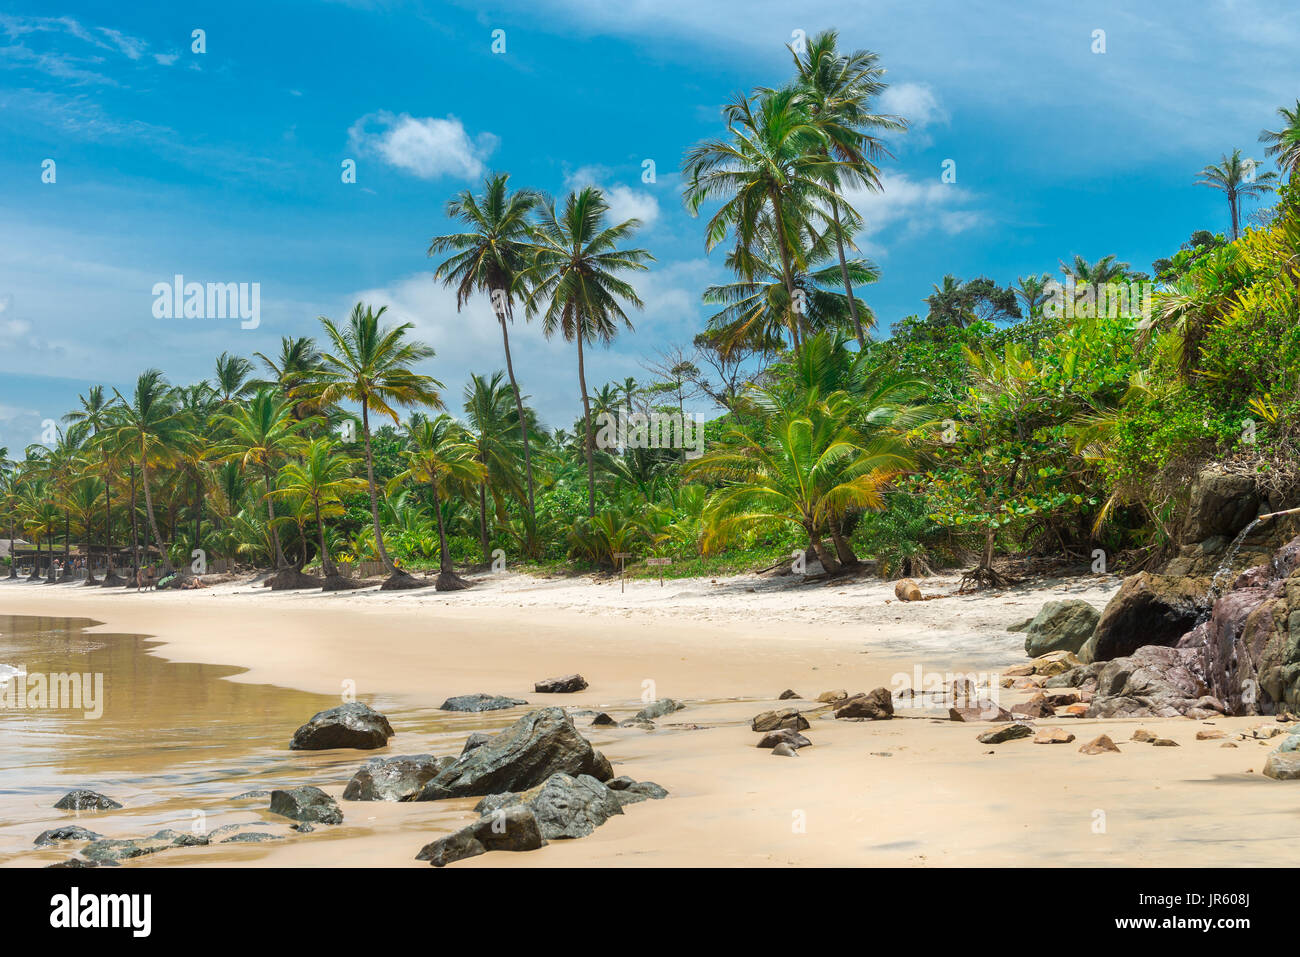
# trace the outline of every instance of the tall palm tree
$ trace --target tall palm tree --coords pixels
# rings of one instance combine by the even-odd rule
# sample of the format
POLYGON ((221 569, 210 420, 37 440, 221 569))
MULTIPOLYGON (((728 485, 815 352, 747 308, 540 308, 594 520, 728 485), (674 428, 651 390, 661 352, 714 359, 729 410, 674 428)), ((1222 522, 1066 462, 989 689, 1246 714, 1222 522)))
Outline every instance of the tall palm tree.
POLYGON ((516 404, 517 424, 522 437, 528 508, 527 540, 531 549, 535 544, 534 482, 528 417, 524 412, 523 398, 514 372, 507 326, 512 319, 516 295, 523 295, 518 281, 529 263, 532 227, 528 218, 542 202, 542 196, 533 190, 522 190, 511 194, 508 188, 509 174, 497 173, 486 177, 482 194, 476 197, 466 189, 446 205, 447 218, 466 224, 466 231, 435 237, 430 244, 427 254, 454 252, 436 268, 435 277, 448 286, 456 285, 458 311, 475 293, 488 295, 501 328, 507 373, 516 404))
POLYGON ((280 470, 277 486, 268 497, 300 497, 310 504, 318 532, 318 540, 325 591, 342 590, 356 587, 357 583, 341 576, 330 554, 326 539, 325 518, 334 517, 343 513, 342 496, 361 491, 366 487, 365 480, 353 476, 353 470, 360 460, 341 454, 331 438, 323 437, 312 440, 304 449, 300 461, 289 461, 280 470))
POLYGON ((179 450, 189 437, 183 428, 175 391, 168 383, 160 370, 150 368, 139 376, 130 401, 114 388, 118 404, 115 408, 116 420, 112 428, 115 437, 128 451, 132 464, 140 467, 148 527, 161 557, 164 573, 170 576, 174 571, 168 550, 159 531, 152 499, 153 469, 174 464, 178 458, 179 450))
MULTIPOLYGON (((273 501, 274 478, 280 462, 300 453, 305 443, 299 432, 316 421, 312 419, 301 420, 294 418, 294 401, 290 398, 281 398, 272 389, 262 389, 246 405, 217 416, 213 423, 226 431, 228 437, 211 451, 211 455, 221 461, 238 462, 243 469, 260 473, 263 479, 268 520, 270 524, 277 572, 285 572, 289 565, 281 544, 273 501)), ((283 581, 273 580, 281 587, 292 587, 304 584, 294 575, 284 575, 283 581)))
POLYGON ((1196 185, 1203 185, 1222 191, 1229 202, 1231 214, 1232 238, 1239 239, 1240 201, 1243 197, 1255 198, 1272 189, 1270 184, 1278 178, 1273 171, 1259 171, 1253 160, 1242 158, 1240 149, 1234 149, 1231 155, 1222 155, 1220 163, 1208 165, 1200 172, 1203 179, 1197 180, 1196 185))
POLYGON ((382 328, 379 323, 387 307, 377 310, 358 301, 344 328, 325 317, 320 317, 334 351, 321 355, 321 367, 310 382, 299 390, 325 405, 348 401, 360 404, 362 411, 362 426, 372 520, 378 556, 390 575, 382 587, 388 589, 419 587, 420 583, 407 573, 398 571, 387 553, 381 531, 370 427, 370 411, 391 417, 396 425, 401 421, 393 406, 441 408, 440 383, 434 378, 413 372, 412 365, 435 355, 431 347, 407 338, 411 323, 382 328))
POLYGON ((254 389, 251 379, 255 367, 251 360, 239 356, 235 356, 223 351, 216 361, 215 391, 222 405, 228 405, 234 400, 245 398, 254 389))
POLYGON ((1259 141, 1267 144, 1266 155, 1274 157, 1281 173, 1288 178, 1294 177, 1300 170, 1300 99, 1298 99, 1294 110, 1282 107, 1276 111, 1284 122, 1281 128, 1275 131, 1263 130, 1260 135, 1259 141))
MULTIPOLYGON (((286 337, 281 338, 281 350, 275 360, 260 352, 253 353, 267 368, 269 375, 266 379, 251 380, 248 385, 253 389, 276 387, 285 398, 299 391, 308 384, 319 369, 321 358, 315 340, 310 337, 286 337)), ((316 415, 320 410, 320 406, 309 398, 301 398, 295 406, 295 417, 302 419, 316 415)))
POLYGON ((388 485, 389 493, 406 482, 428 483, 431 491, 439 542, 439 574, 434 585, 438 591, 461 590, 470 584, 455 573, 448 546, 442 505, 445 493, 452 488, 468 488, 482 481, 488 471, 476 458, 476 448, 468 439, 463 428, 445 412, 430 419, 422 416, 413 416, 408 447, 404 454, 406 468, 392 479, 388 485))
MULTIPOLYGON (((515 437, 520 432, 515 421, 517 413, 508 387, 503 384, 502 372, 496 372, 489 378, 473 373, 462 395, 467 424, 464 439, 473 445, 476 459, 483 467, 478 489, 480 542, 483 562, 490 561, 490 534, 488 522, 488 500, 492 498, 498 518, 504 515, 503 491, 518 495, 521 491, 517 476, 519 448, 515 437)), ((524 414, 531 415, 533 410, 527 409, 524 414)))
MULTIPOLYGON (((759 92, 756 104, 741 94, 724 108, 730 137, 703 142, 688 151, 683 167, 685 205, 694 216, 708 199, 723 201, 706 226, 706 248, 712 250, 732 229, 738 248, 752 248, 764 223, 770 223, 782 268, 782 276, 790 304, 795 302, 795 274, 806 267, 800 237, 814 231, 817 208, 828 209, 837 201, 846 215, 857 216, 828 186, 847 165, 829 157, 830 141, 808 112, 796 88, 759 92)), ((792 309, 786 318, 794 349, 797 353, 801 340, 801 317, 792 309)))
POLYGON ((1015 296, 1023 305, 1023 312, 1026 319, 1032 319, 1042 308, 1049 298, 1046 289, 1047 284, 1051 279, 1049 274, 1044 273, 1040 275, 1032 275, 1025 277, 1019 277, 1017 284, 1013 289, 1015 296))
POLYGON ((805 42, 802 52, 789 45, 795 66, 800 97, 825 140, 822 150, 842 163, 841 167, 828 166, 833 191, 830 201, 831 220, 848 308, 860 349, 865 349, 864 323, 859 313, 845 255, 845 231, 840 212, 842 201, 840 194, 845 187, 860 186, 875 192, 881 189, 877 161, 891 155, 873 131, 903 131, 907 123, 898 117, 871 112, 871 102, 888 88, 883 79, 885 71, 875 53, 863 50, 841 55, 837 50, 838 32, 828 29, 805 42))
POLYGON ((611 343, 621 327, 633 329, 623 307, 624 301, 639 309, 644 306, 632 285, 617 274, 628 270, 646 270, 654 257, 645 249, 620 247, 642 224, 635 218, 616 225, 607 225, 608 204, 600 190, 590 186, 568 195, 561 213, 553 203, 547 206, 535 231, 533 257, 523 277, 530 287, 526 305, 529 316, 542 312, 543 330, 548 339, 558 331, 566 340, 577 344, 579 382, 586 429, 585 443, 588 477, 588 516, 595 515, 595 489, 591 411, 585 375, 583 343, 611 343))
MULTIPOLYGON (((102 386, 96 385, 90 388, 85 395, 79 395, 79 407, 63 417, 64 422, 89 430, 89 444, 101 461, 104 498, 104 543, 106 560, 105 577, 99 584, 105 587, 121 586, 127 582, 116 574, 113 563, 112 512, 112 480, 118 463, 110 444, 104 440, 104 433, 111 423, 116 399, 107 397, 102 386)), ((88 574, 87 585, 96 583, 92 575, 88 574)))

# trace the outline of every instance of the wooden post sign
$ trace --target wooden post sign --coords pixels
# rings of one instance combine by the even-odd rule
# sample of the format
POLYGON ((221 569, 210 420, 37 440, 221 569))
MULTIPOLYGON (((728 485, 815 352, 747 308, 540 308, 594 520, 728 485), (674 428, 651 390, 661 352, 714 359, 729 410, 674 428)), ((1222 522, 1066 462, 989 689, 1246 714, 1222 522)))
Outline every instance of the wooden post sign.
POLYGON ((650 558, 646 560, 646 564, 650 566, 660 566, 660 584, 663 588, 663 566, 671 565, 673 559, 669 558, 650 558))
POLYGON ((622 552, 613 553, 613 557, 619 562, 620 582, 620 592, 623 593, 625 589, 624 576, 624 560, 628 558, 632 557, 632 553, 622 552))

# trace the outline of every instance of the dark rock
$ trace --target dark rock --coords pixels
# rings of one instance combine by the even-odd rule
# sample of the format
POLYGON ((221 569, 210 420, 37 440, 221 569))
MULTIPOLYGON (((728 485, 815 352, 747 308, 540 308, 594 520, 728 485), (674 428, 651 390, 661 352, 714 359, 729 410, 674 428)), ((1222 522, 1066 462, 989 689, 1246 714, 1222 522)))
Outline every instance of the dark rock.
POLYGON ((1224 471, 1212 467, 1202 471, 1193 481, 1189 500, 1188 513, 1182 532, 1182 542, 1193 543, 1219 536, 1231 539, 1260 513, 1261 498, 1253 478, 1224 471))
POLYGON ((502 813, 485 817, 450 835, 426 845, 417 855, 416 860, 426 860, 436 867, 492 851, 522 851, 533 850, 545 845, 537 818, 530 808, 523 806, 502 808, 502 813))
POLYGON ((608 760, 577 731, 568 715, 560 708, 546 708, 529 712, 487 743, 463 755, 424 786, 415 799, 430 800, 524 791, 543 783, 554 773, 563 772, 572 776, 587 774, 603 782, 614 776, 608 760))
POLYGON ((373 759, 365 763, 354 775, 347 785, 342 796, 345 801, 404 801, 412 799, 424 785, 457 759, 449 756, 436 758, 432 755, 420 755, 373 759))
POLYGON ((1026 630, 1025 650, 1030 657, 1036 658, 1050 652, 1063 650, 1076 653, 1092 635, 1101 615, 1088 601, 1073 599, 1062 601, 1050 601, 1045 603, 1026 630))
POLYGON ((449 698, 441 705, 440 710, 458 712, 469 712, 474 713, 497 710, 503 710, 527 704, 524 700, 510 698, 504 696, 476 693, 449 698))
POLYGON ((989 744, 998 744, 1030 736, 1034 731, 1029 725, 1014 723, 989 730, 978 735, 977 739, 980 743, 989 744))
POLYGON ((624 790, 637 782, 629 776, 617 776, 605 782, 606 786, 612 790, 624 790))
POLYGON ((592 727, 610 726, 614 726, 618 723, 606 713, 600 711, 593 719, 591 723, 592 727))
POLYGON ((753 718, 751 724, 751 730, 758 732, 767 732, 782 729, 800 731, 808 729, 810 725, 798 710, 791 708, 774 710, 761 713, 753 718))
POLYGON ((811 741, 800 733, 789 729, 781 729, 768 733, 758 742, 757 747, 761 749, 774 748, 780 744, 786 744, 795 749, 811 746, 811 741))
POLYGON ((790 757, 797 757, 798 753, 796 749, 785 743, 777 744, 773 749, 771 753, 775 756, 790 757))
POLYGON ((1126 579, 1107 605, 1081 659, 1102 662, 1127 656, 1142 646, 1172 646, 1196 626, 1203 613, 1208 610, 1206 598, 1210 582, 1206 579, 1174 578, 1142 572, 1126 579))
POLYGON ((95 811, 119 809, 124 806, 116 801, 94 791, 83 789, 77 789, 69 792, 54 805, 54 809, 78 811, 95 811))
POLYGON ((229 843, 259 843, 283 839, 280 835, 265 832, 245 831, 233 835, 219 842, 220 844, 229 843))
POLYGON ((315 828, 313 824, 305 822, 301 822, 290 826, 290 829, 300 833, 311 833, 315 831, 315 828))
POLYGON ((548 840, 581 838, 587 836, 613 815, 623 813, 615 792, 589 775, 570 776, 561 772, 553 775, 542 785, 522 793, 496 794, 485 797, 474 809, 480 814, 488 816, 502 812, 504 808, 520 805, 527 806, 535 815, 544 838, 548 840))
POLYGON ((991 721, 1008 722, 1012 721, 1012 714, 991 701, 982 700, 969 707, 951 707, 948 712, 950 720, 968 722, 991 721))
POLYGON ((287 790, 276 790, 272 792, 269 810, 273 813, 301 821, 328 824, 340 824, 343 820, 343 816, 336 802, 322 790, 313 786, 302 786, 287 790))
POLYGON ((1196 653, 1190 650, 1157 646, 1146 646, 1138 649, 1130 656, 1106 662, 1097 670, 1097 690, 1085 716, 1092 718, 1168 717, 1184 715, 1212 704, 1206 697, 1207 689, 1200 676, 1196 653))
POLYGON ((46 866, 49 868, 91 868, 101 866, 116 866, 111 864, 103 864, 93 861, 89 861, 79 858, 73 857, 61 862, 54 863, 46 866))
POLYGON ((1008 710, 1014 715, 1032 718, 1049 717, 1054 715, 1054 707, 1045 696, 1040 694, 1025 702, 1010 705, 1008 710))
POLYGON ((536 693, 558 694, 563 693, 575 693, 586 689, 588 684, 584 677, 578 673, 566 676, 551 678, 536 682, 534 689, 536 693))
POLYGON ((101 835, 78 826, 65 826, 43 831, 34 841, 35 846, 46 846, 62 842, 79 841, 92 841, 102 839, 101 835))
POLYGON ((838 704, 834 712, 835 718, 858 718, 874 720, 881 720, 893 718, 894 710, 891 692, 886 688, 880 687, 867 694, 857 694, 838 704))
POLYGON ((322 750, 346 748, 372 750, 386 746, 388 739, 395 733, 384 715, 360 702, 351 702, 317 713, 294 733, 290 746, 291 750, 322 750))
POLYGON ((618 723, 618 727, 627 728, 637 728, 648 732, 656 729, 655 725, 652 721, 635 718, 630 718, 618 723))
POLYGON ((259 799, 269 797, 270 789, 260 789, 258 790, 250 790, 234 796, 231 800, 240 800, 259 799))
POLYGON ((778 696, 778 700, 783 700, 798 699, 801 697, 798 693, 791 689, 786 689, 778 696))
POLYGON ((82 848, 81 853, 85 859, 99 863, 113 863, 145 856, 175 847, 200 846, 210 843, 208 836, 177 832, 172 830, 163 830, 147 838, 122 840, 102 839, 94 841, 82 848))
POLYGON ((469 735, 461 752, 462 756, 485 744, 494 736, 484 732, 474 732, 469 735))
POLYGON ((634 720, 649 721, 672 713, 684 709, 684 705, 673 699, 665 698, 656 700, 643 708, 634 716, 634 720))

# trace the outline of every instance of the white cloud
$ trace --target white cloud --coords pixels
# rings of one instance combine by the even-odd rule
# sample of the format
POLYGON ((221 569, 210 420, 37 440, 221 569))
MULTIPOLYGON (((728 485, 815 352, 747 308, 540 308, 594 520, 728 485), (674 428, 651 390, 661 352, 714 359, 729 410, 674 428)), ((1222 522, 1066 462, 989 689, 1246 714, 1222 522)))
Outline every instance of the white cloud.
POLYGON ((163 66, 172 66, 179 58, 179 54, 153 54, 154 61, 163 66))
POLYGON ((924 83, 894 83, 887 88, 877 101, 878 112, 900 116, 908 121, 910 131, 922 130, 934 123, 947 124, 948 115, 941 105, 932 89, 924 83))
POLYGON ((955 184, 941 182, 936 172, 935 180, 927 182, 917 181, 903 174, 882 176, 882 191, 873 192, 862 189, 849 192, 846 197, 865 222, 858 244, 866 250, 874 248, 876 255, 881 251, 873 242, 885 230, 901 232, 903 238, 912 238, 936 230, 948 235, 955 235, 977 227, 987 220, 986 214, 971 207, 976 198, 971 192, 955 184))
POLYGON ((385 110, 359 118, 349 130, 349 142, 357 149, 377 155, 390 165, 424 179, 433 179, 445 176, 461 178, 477 178, 484 173, 484 162, 497 146, 498 138, 489 132, 471 138, 460 120, 450 114, 444 118, 429 117, 417 118, 405 113, 394 114, 385 110))
POLYGON ((609 220, 613 223, 620 223, 633 218, 639 219, 644 227, 651 227, 660 216, 660 208, 657 198, 647 191, 637 189, 621 184, 606 185, 611 172, 602 166, 583 166, 566 176, 565 187, 569 190, 576 190, 589 186, 595 186, 601 189, 610 207, 609 220))

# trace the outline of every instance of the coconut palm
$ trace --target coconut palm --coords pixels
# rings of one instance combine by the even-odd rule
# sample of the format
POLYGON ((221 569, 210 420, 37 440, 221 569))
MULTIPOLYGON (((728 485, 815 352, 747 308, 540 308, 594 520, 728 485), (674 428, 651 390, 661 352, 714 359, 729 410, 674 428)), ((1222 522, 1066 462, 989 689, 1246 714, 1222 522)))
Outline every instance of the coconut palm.
POLYGON ((1263 130, 1258 141, 1268 144, 1265 151, 1268 156, 1274 157, 1281 173, 1288 178, 1295 176, 1300 169, 1300 99, 1298 99, 1294 110, 1282 107, 1276 111, 1284 122, 1281 128, 1275 131, 1263 130))
MULTIPOLYGON (((314 419, 300 420, 294 417, 294 401, 290 398, 281 398, 273 389, 263 388, 247 404, 215 417, 213 424, 228 436, 211 450, 212 457, 225 462, 236 462, 245 470, 261 474, 265 489, 266 508, 271 530, 277 571, 284 571, 288 566, 276 524, 276 515, 273 501, 274 479, 280 463, 302 451, 306 439, 299 433, 310 424, 316 424, 314 419)), ((286 585, 297 576, 285 576, 284 581, 286 585)))
POLYGON ((907 125, 901 118, 871 112, 871 101, 885 91, 884 71, 875 52, 861 50, 842 55, 837 51, 838 32, 830 29, 810 38, 801 50, 789 45, 795 66, 800 97, 815 124, 825 137, 824 151, 843 165, 826 168, 833 177, 830 207, 834 238, 849 312, 860 349, 865 349, 864 321, 858 310, 845 253, 845 224, 841 216, 842 190, 858 186, 875 192, 881 189, 877 161, 891 155, 873 131, 903 131, 907 125))
POLYGON ((344 401, 358 403, 362 410, 362 427, 371 511, 377 554, 390 575, 383 587, 388 589, 418 587, 419 583, 410 575, 397 570, 386 550, 380 525, 370 426, 370 411, 391 417, 396 425, 401 423, 394 406, 441 408, 442 402, 438 390, 443 386, 434 378, 413 372, 412 365, 435 355, 431 347, 407 338, 411 323, 381 328, 380 321, 387 307, 377 310, 358 301, 344 328, 325 317, 320 317, 334 351, 321 355, 321 367, 310 382, 296 391, 313 397, 324 406, 344 401))
POLYGON ((175 392, 159 369, 149 369, 139 376, 130 400, 125 399, 115 388, 114 422, 110 429, 116 442, 125 448, 133 466, 139 465, 145 501, 148 527, 161 557, 164 573, 170 576, 174 571, 170 557, 159 530, 153 505, 152 488, 154 469, 172 465, 177 461, 182 447, 191 438, 184 428, 175 392))
MULTIPOLYGON (((505 516, 504 493, 521 497, 517 466, 519 448, 516 438, 520 431, 516 422, 517 411, 509 388, 502 383, 503 373, 497 372, 489 378, 473 373, 463 393, 463 408, 466 415, 465 439, 473 445, 476 459, 484 468, 478 487, 480 541, 483 561, 490 561, 490 534, 488 522, 488 499, 492 499, 498 520, 505 516)), ((532 415, 532 409, 526 409, 525 414, 532 415)))
POLYGON ((361 460, 343 455, 329 437, 313 439, 302 451, 301 459, 287 462, 280 470, 276 488, 267 494, 271 497, 299 497, 310 505, 312 517, 318 530, 318 543, 324 580, 324 590, 329 591, 354 587, 355 583, 341 576, 327 546, 325 520, 343 514, 342 496, 366 489, 366 481, 354 475, 354 468, 361 460))
POLYGON ((1239 238, 1240 202, 1243 197, 1256 198, 1273 189, 1270 184, 1278 178, 1275 172, 1258 170, 1254 160, 1242 158, 1240 149, 1234 149, 1231 155, 1222 155, 1220 163, 1208 165, 1201 171, 1202 179, 1195 184, 1211 187, 1224 193, 1230 205, 1232 233, 1233 240, 1239 238))
MULTIPOLYGON (((63 421, 89 431, 88 444, 101 462, 104 499, 104 543, 106 559, 105 577, 100 584, 106 587, 119 586, 127 583, 115 572, 113 560, 112 517, 112 482, 118 463, 110 443, 103 440, 105 431, 111 423, 115 399, 107 397, 102 386, 96 385, 90 388, 85 395, 79 395, 79 407, 64 416, 63 421)), ((87 584, 98 583, 88 573, 87 584)))
POLYGON ((439 574, 434 585, 438 591, 461 590, 470 584, 455 573, 448 546, 443 507, 445 495, 452 489, 467 489, 485 480, 488 469, 476 459, 477 451, 462 427, 444 412, 432 418, 413 416, 409 434, 408 449, 402 454, 407 467, 389 482, 387 489, 390 493, 405 483, 426 483, 430 487, 439 543, 439 574))
POLYGON ((642 224, 636 218, 611 226, 605 222, 610 207, 599 189, 588 187, 568 195, 561 213, 553 203, 547 206, 535 231, 531 262, 522 277, 530 288, 526 303, 528 315, 542 314, 543 330, 548 339, 558 331, 565 340, 577 344, 579 385, 584 411, 589 517, 595 515, 595 495, 591 411, 585 375, 583 344, 612 343, 620 328, 633 329, 622 304, 627 303, 637 308, 644 307, 634 288, 618 274, 630 270, 645 270, 653 257, 645 249, 620 247, 642 224))
MULTIPOLYGON (((814 231, 818 208, 828 210, 836 202, 846 215, 852 212, 830 186, 848 166, 829 157, 830 141, 811 116, 796 88, 760 91, 754 100, 739 95, 724 108, 730 137, 707 141, 690 149, 682 168, 686 183, 683 199, 693 216, 707 200, 723 201, 706 225, 706 248, 711 250, 732 230, 738 250, 755 247, 758 232, 765 222, 771 223, 789 303, 795 303, 795 275, 806 267, 800 237, 814 231)), ((791 309, 786 318, 794 350, 799 350, 802 331, 799 316, 791 309)))
POLYGON ((528 218, 542 202, 541 195, 531 190, 521 190, 512 194, 508 188, 509 174, 497 173, 485 178, 482 194, 477 197, 466 189, 448 203, 445 211, 448 218, 465 224, 467 231, 434 237, 427 254, 455 253, 437 266, 434 277, 457 289, 457 311, 476 293, 488 296, 501 329, 507 372, 513 394, 522 442, 527 492, 528 517, 527 538, 530 548, 535 545, 534 479, 532 466, 529 417, 525 414, 522 395, 514 372, 508 332, 516 297, 523 295, 519 280, 529 263, 532 227, 528 218))
POLYGON ((1040 312, 1049 298, 1046 287, 1051 280, 1051 276, 1045 273, 1040 275, 1023 276, 1018 278, 1017 284, 1013 289, 1015 296, 1021 303, 1023 307, 1022 311, 1026 319, 1031 319, 1040 312))
MULTIPOLYGON (((253 353, 266 367, 269 374, 268 378, 251 380, 248 384, 254 390, 270 387, 277 388, 282 396, 288 397, 292 394, 300 394, 319 369, 321 358, 315 340, 310 337, 292 337, 286 336, 281 338, 281 350, 275 360, 260 352, 253 353)), ((295 405, 295 417, 302 419, 317 415, 321 407, 307 396, 298 400, 295 405)))
POLYGON ((215 391, 222 405, 229 405, 232 401, 245 398, 254 388, 251 378, 255 368, 251 360, 239 356, 235 356, 223 351, 216 361, 215 391))

